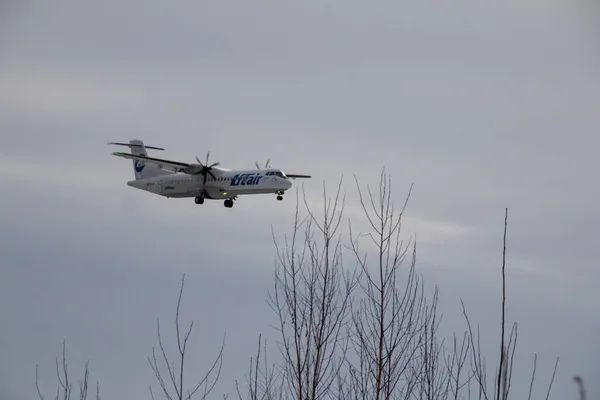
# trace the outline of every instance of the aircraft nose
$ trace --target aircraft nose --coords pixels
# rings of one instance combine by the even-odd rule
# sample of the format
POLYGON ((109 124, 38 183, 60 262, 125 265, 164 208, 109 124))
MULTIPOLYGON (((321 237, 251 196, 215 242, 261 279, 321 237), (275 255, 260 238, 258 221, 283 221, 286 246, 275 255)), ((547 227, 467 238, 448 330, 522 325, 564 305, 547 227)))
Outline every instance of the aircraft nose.
POLYGON ((290 189, 292 187, 292 183, 291 180, 287 179, 285 182, 285 185, 286 189, 290 189))

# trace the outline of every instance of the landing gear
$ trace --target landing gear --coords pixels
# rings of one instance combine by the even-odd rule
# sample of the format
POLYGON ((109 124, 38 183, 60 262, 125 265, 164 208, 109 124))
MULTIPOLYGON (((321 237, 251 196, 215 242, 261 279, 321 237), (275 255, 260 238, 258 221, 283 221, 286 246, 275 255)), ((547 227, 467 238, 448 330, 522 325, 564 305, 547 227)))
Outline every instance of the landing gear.
POLYGON ((283 192, 281 191, 279 191, 275 194, 277 194, 277 199, 278 201, 282 201, 283 199, 283 192))
POLYGON ((234 203, 233 199, 226 199, 224 202, 224 206, 227 208, 232 208, 234 204, 234 203))
POLYGON ((198 196, 196 197, 195 198, 195 203, 198 204, 203 204, 205 199, 204 196, 198 196))

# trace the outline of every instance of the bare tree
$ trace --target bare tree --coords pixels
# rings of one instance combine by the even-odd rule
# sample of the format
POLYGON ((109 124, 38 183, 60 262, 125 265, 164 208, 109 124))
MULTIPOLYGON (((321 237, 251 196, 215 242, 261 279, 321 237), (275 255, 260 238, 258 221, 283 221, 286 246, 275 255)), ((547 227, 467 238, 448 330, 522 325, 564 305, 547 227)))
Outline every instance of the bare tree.
MULTIPOLYGON (((181 301, 184 285, 185 273, 182 278, 181 285, 176 310, 175 322, 177 347, 178 351, 178 366, 171 362, 166 353, 162 340, 160 328, 160 320, 157 318, 157 332, 159 345, 164 363, 166 366, 168 378, 164 377, 158 363, 155 348, 152 349, 152 357, 147 358, 165 396, 169 400, 176 399, 180 400, 184 399, 189 400, 195 395, 202 386, 205 386, 200 398, 202 400, 207 398, 219 379, 222 365, 222 358, 225 341, 225 335, 219 351, 211 367, 191 389, 187 389, 184 383, 185 367, 185 361, 188 342, 195 322, 191 322, 184 336, 181 336, 179 318, 181 301), (166 379, 170 380, 173 387, 173 391, 170 390, 166 379), (216 376, 211 379, 211 375, 216 372, 216 376)), ((150 386, 151 397, 154 399, 154 394, 150 386)))
POLYGON ((416 244, 411 241, 405 245, 401 237, 402 216, 409 199, 412 186, 400 211, 396 210, 392 197, 391 180, 384 170, 381 174, 377 201, 367 185, 369 208, 355 177, 361 205, 371 229, 370 233, 354 234, 350 223, 351 249, 364 276, 360 286, 363 295, 355 309, 353 306, 353 326, 351 331, 354 351, 357 361, 349 363, 352 391, 358 399, 376 399, 409 398, 418 385, 410 368, 422 345, 426 313, 426 305, 422 283, 415 270, 416 254, 416 244), (401 283, 400 269, 410 248, 412 251, 412 260, 401 283), (363 254, 358 244, 361 238, 367 238, 374 251, 363 254), (369 260, 368 253, 373 254, 373 258, 369 260))
MULTIPOLYGON (((66 343, 63 339, 62 359, 59 363, 59 358, 56 358, 56 371, 58 382, 56 391, 55 400, 63 399, 66 400, 70 400, 73 390, 73 384, 70 380, 66 355, 66 343)), ((88 398, 89 380, 89 361, 86 361, 84 368, 84 373, 83 377, 79 382, 79 391, 78 396, 79 400, 85 400, 88 398)), ((36 390, 40 400, 45 400, 45 397, 43 396, 39 386, 39 380, 38 367, 36 364, 36 390)), ((96 386, 96 400, 100 400, 99 384, 97 381, 96 386)))
POLYGON ((345 196, 341 196, 341 179, 334 199, 328 198, 324 184, 323 193, 323 215, 318 219, 308 205, 304 195, 304 202, 308 215, 301 219, 299 215, 299 202, 297 198, 294 223, 291 241, 285 238, 285 244, 282 248, 273 237, 277 252, 278 265, 275 274, 274 290, 269 296, 269 302, 279 319, 280 347, 283 358, 283 379, 290 397, 300 400, 314 400, 329 397, 335 398, 340 370, 343 366, 348 340, 343 334, 350 308, 351 293, 358 280, 357 273, 345 270, 343 265, 341 239, 337 233, 344 212, 345 196))
POLYGON ((351 250, 360 267, 363 278, 360 285, 362 296, 352 311, 353 321, 350 333, 353 345, 353 357, 348 359, 348 372, 350 379, 345 381, 347 398, 357 399, 407 399, 411 398, 433 400, 459 399, 463 388, 469 383, 472 376, 464 370, 470 347, 466 331, 460 344, 455 334, 452 348, 448 349, 438 335, 438 329, 441 318, 437 311, 438 291, 436 286, 431 300, 425 295, 424 282, 416 271, 416 238, 405 243, 402 239, 402 219, 412 192, 412 184, 400 208, 395 207, 392 191, 391 178, 384 170, 380 173, 379 194, 374 194, 367 184, 367 195, 363 195, 359 182, 355 177, 361 206, 370 230, 356 235, 350 223, 351 250), (358 246, 361 239, 366 239, 366 250, 358 246), (409 264, 403 267, 410 256, 409 264))
MULTIPOLYGON (((512 378, 513 362, 517 339, 517 322, 513 323, 507 344, 505 338, 506 274, 506 244, 508 221, 508 210, 505 209, 502 261, 502 288, 500 345, 499 360, 496 370, 496 375, 493 392, 490 394, 487 382, 487 369, 480 345, 480 335, 478 330, 476 339, 463 301, 461 301, 464 316, 467 324, 472 351, 472 356, 471 365, 474 376, 478 384, 478 398, 488 400, 492 395, 495 400, 507 400, 509 397, 512 378)), ((533 373, 531 378, 528 398, 531 399, 537 365, 537 353, 534 357, 533 373)), ((559 359, 557 357, 554 367, 553 373, 546 394, 546 400, 549 398, 556 373, 559 359)))

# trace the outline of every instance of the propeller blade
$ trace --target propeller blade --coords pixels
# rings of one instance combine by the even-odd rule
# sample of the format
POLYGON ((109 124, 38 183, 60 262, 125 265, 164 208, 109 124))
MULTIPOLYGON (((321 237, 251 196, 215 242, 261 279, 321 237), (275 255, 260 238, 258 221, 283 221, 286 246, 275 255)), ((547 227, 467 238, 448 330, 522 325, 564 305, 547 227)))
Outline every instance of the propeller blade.
POLYGON ((220 165, 220 163, 218 162, 216 162, 212 164, 208 167, 210 168, 220 165))
POLYGON ((197 161, 200 166, 204 167, 204 166, 197 156, 195 156, 195 157, 197 161))
POLYGON ((259 162, 255 162, 256 168, 259 169, 260 169, 260 167, 258 163, 259 162))
POLYGON ((268 159, 265 164, 265 168, 269 168, 270 159, 268 159))

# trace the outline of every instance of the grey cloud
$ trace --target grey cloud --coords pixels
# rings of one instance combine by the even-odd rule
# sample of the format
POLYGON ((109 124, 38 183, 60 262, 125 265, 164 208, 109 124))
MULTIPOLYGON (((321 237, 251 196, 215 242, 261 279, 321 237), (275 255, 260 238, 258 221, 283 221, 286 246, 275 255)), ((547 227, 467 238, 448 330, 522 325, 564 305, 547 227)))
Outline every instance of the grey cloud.
POLYGON ((305 183, 311 204, 318 204, 323 179, 332 191, 342 173, 350 200, 347 213, 365 230, 356 199, 352 173, 364 183, 376 184, 382 165, 392 173, 397 203, 403 200, 410 183, 416 183, 407 213, 406 234, 418 233, 420 266, 430 284, 440 283, 449 331, 463 329, 458 300, 464 296, 473 318, 495 336, 499 260, 504 206, 509 208, 510 315, 522 322, 519 365, 526 371, 534 351, 539 351, 546 368, 556 354, 564 359, 557 382, 557 397, 574 397, 570 376, 580 371, 591 383, 600 359, 592 334, 598 330, 594 236, 598 226, 597 195, 598 57, 590 14, 568 2, 506 2, 499 6, 458 1, 433 6, 425 2, 344 2, 328 8, 311 1, 288 7, 261 2, 207 3, 165 7, 160 2, 106 2, 96 7, 69 2, 19 4, 13 7, 0 36, 5 61, 0 70, 0 183, 5 190, 0 201, 2 268, 0 318, 8 322, 8 360, 2 367, 0 386, 29 399, 35 363, 45 363, 47 380, 64 335, 77 362, 89 357, 108 394, 142 397, 153 378, 144 358, 154 342, 155 316, 168 318, 181 272, 188 271, 189 312, 207 324, 197 331, 203 346, 211 355, 224 331, 230 332, 223 391, 243 375, 245 365, 259 331, 267 332, 270 314, 263 301, 270 283, 274 257, 270 226, 280 235, 291 227, 294 195, 273 207, 268 196, 240 200, 233 211, 213 202, 200 209, 191 202, 160 199, 124 186, 132 176, 130 162, 111 157, 106 141, 136 138, 169 149, 159 156, 187 161, 208 151, 224 165, 239 168, 267 160, 287 171, 312 174, 315 178, 305 183), (61 298, 65 286, 73 297, 61 298), (17 350, 33 342, 28 351, 17 350))

